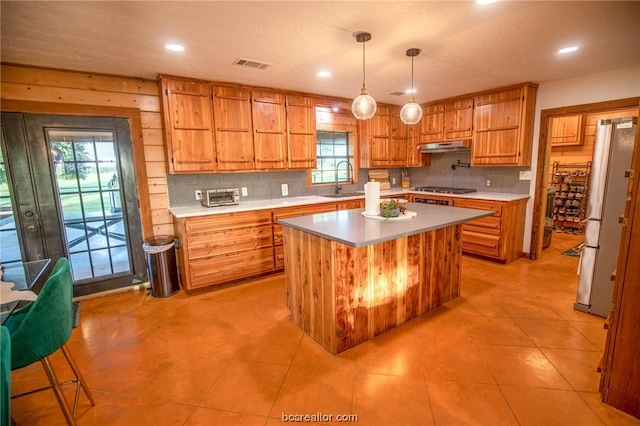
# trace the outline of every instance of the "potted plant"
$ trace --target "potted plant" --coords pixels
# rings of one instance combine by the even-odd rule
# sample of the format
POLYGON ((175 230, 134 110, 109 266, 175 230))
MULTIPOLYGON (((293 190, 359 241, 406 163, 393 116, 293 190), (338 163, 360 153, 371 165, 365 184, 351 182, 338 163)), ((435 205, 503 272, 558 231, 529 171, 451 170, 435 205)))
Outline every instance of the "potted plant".
POLYGON ((400 213, 400 208, 396 200, 392 199, 386 200, 381 200, 380 205, 380 215, 386 218, 398 217, 400 213))

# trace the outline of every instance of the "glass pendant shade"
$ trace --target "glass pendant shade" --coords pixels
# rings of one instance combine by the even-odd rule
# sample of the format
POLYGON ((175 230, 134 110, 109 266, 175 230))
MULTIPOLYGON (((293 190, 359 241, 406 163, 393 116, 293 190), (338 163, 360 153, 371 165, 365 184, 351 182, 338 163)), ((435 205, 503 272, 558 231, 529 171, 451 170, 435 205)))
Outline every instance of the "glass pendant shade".
POLYGON ((411 97, 408 103, 404 105, 401 109, 400 113, 400 117, 402 122, 409 125, 416 124, 421 120, 423 113, 421 106, 419 104, 415 103, 413 97, 411 97))
POLYGON ((352 107, 352 112, 356 119, 360 120, 364 120, 372 118, 374 116, 377 109, 377 104, 373 97, 367 94, 367 90, 363 87, 360 95, 353 100, 352 107))
POLYGON ((362 63, 363 69, 363 83, 360 95, 355 98, 352 104, 352 112, 355 118, 359 120, 366 120, 371 118, 374 116, 377 109, 377 105, 375 100, 372 96, 368 95, 365 85, 365 43, 371 39, 371 33, 360 32, 355 34, 354 35, 358 42, 363 44, 363 59, 362 63))
POLYGON ((406 53, 407 56, 411 57, 412 64, 411 71, 411 95, 407 104, 406 104, 401 108, 400 115, 401 121, 405 124, 410 125, 417 124, 421 120, 423 113, 421 106, 419 104, 415 103, 413 93, 414 93, 413 82, 413 58, 421 53, 420 49, 413 48, 407 50, 406 53))

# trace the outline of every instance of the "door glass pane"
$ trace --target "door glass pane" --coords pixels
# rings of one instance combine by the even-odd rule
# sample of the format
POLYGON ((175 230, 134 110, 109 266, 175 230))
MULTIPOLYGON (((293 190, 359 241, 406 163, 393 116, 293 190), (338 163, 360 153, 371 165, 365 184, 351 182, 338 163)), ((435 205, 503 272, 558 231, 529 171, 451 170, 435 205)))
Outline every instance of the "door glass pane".
POLYGON ((131 255, 128 248, 125 221, 122 210, 122 201, 119 189, 119 171, 115 136, 112 131, 97 130, 93 131, 76 131, 68 129, 46 129, 55 175, 57 194, 62 212, 67 249, 70 254, 70 261, 75 281, 95 279, 117 273, 132 273, 131 255))
POLYGON ((15 219, 13 209, 13 204, 10 192, 8 170, 8 168, 5 162, 4 143, 0 143, 0 263, 5 265, 11 262, 21 261, 22 257, 17 232, 15 219))

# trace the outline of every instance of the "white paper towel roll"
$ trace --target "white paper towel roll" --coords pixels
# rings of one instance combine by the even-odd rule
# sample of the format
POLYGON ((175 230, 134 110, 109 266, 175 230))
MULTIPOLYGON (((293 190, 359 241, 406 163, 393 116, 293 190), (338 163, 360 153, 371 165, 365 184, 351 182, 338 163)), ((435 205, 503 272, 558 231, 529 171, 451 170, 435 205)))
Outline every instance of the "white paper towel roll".
POLYGON ((380 182, 369 182, 364 185, 365 195, 365 212, 370 215, 376 215, 380 214, 380 182))

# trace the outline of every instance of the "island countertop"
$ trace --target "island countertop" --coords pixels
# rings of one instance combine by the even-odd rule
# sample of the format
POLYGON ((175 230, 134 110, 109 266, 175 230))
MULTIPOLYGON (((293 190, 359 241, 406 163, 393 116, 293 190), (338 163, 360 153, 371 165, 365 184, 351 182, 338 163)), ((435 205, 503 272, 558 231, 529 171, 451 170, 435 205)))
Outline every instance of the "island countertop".
POLYGON ((279 219, 278 223, 321 237, 355 247, 361 247, 433 230, 492 215, 492 211, 415 203, 407 203, 407 210, 418 213, 416 217, 403 220, 382 220, 367 218, 362 216, 363 209, 346 210, 289 218, 279 219))

